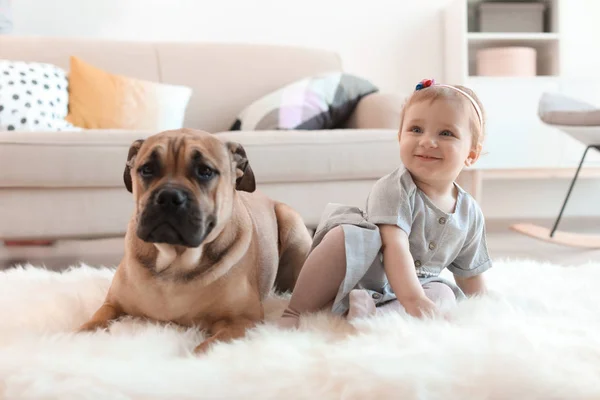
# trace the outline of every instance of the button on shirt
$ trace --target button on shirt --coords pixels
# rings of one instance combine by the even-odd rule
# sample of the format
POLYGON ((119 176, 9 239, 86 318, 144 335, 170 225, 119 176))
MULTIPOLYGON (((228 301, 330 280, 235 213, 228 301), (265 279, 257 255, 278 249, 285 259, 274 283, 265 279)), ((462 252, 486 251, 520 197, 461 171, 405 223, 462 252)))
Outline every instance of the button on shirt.
POLYGON ((409 239, 410 250, 419 277, 438 276, 445 267, 460 277, 470 277, 481 273, 491 267, 491 262, 487 247, 483 214, 479 206, 472 197, 456 184, 458 195, 454 213, 447 213, 439 209, 424 192, 417 188, 410 174, 403 166, 381 178, 374 186, 367 199, 366 216, 368 221, 374 224, 393 224, 406 232, 409 239))

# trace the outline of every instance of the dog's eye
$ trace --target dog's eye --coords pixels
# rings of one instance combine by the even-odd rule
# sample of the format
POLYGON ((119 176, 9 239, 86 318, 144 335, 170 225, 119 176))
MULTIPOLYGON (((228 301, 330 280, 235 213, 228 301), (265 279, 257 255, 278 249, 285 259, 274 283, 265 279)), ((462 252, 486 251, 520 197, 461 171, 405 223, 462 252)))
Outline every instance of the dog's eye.
POLYGON ((207 181, 213 178, 215 174, 214 170, 204 165, 201 165, 196 167, 195 172, 198 178, 202 180, 207 181))
POLYGON ((153 165, 149 164, 144 164, 146 165, 141 166, 139 170, 139 174, 144 178, 151 178, 154 174, 154 169, 153 165))

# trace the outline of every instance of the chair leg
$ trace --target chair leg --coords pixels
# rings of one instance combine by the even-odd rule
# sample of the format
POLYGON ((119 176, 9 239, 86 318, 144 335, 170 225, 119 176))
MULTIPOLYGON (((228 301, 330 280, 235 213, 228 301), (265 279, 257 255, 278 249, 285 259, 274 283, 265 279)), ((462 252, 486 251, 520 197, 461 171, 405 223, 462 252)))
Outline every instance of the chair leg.
POLYGON ((558 216, 550 233, 550 237, 553 237, 555 232, 556 231, 561 218, 575 183, 578 177, 579 173, 584 161, 588 151, 591 148, 600 149, 600 145, 590 145, 586 147, 578 167, 574 176, 571 182, 569 189, 558 216))

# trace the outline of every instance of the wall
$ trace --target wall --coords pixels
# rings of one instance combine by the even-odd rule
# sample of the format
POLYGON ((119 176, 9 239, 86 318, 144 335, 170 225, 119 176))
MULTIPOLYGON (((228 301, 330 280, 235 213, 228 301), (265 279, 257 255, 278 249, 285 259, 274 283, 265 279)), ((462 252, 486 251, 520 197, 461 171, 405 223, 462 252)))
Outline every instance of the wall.
MULTIPOLYGON (((600 11, 600 0, 562 0, 560 12, 561 58, 561 75, 570 78, 582 79, 586 78, 599 79, 600 61, 600 48, 598 44, 598 38, 600 31, 599 21, 600 11)), ((590 100, 600 101, 600 92, 596 91, 592 96, 590 100)))
MULTIPOLYGON (((359 1, 327 0, 306 0, 294 2, 287 0, 67 0, 13 0, 14 34, 27 35, 75 36, 113 39, 166 41, 173 40, 239 42, 288 44, 330 49, 340 53, 347 71, 366 77, 384 90, 409 92, 419 80, 425 77, 443 77, 443 21, 442 10, 448 0, 363 0, 359 1)), ((596 77, 600 66, 600 48, 596 44, 598 26, 596 17, 600 12, 600 0, 561 0, 561 65, 563 74, 572 78, 596 77)), ((489 181, 485 182, 483 208, 488 217, 556 217, 570 181, 563 179, 551 181, 489 181)), ((600 180, 588 179, 577 185, 565 215, 600 215, 600 180)), ((590 89, 588 97, 600 98, 600 91, 593 93, 590 89)), ((531 151, 543 151, 543 142, 540 147, 531 151)))
POLYGON ((269 43, 297 45, 335 50, 341 54, 346 71, 367 77, 384 90, 408 90, 425 77, 439 77, 443 76, 442 53, 442 7, 446 2, 442 0, 415 1, 411 0, 373 0, 365 1, 327 0, 305 0, 293 2, 288 0, 103 0, 18 0, 13 2, 15 25, 13 34, 95 37, 100 38, 167 41, 172 40, 269 43))

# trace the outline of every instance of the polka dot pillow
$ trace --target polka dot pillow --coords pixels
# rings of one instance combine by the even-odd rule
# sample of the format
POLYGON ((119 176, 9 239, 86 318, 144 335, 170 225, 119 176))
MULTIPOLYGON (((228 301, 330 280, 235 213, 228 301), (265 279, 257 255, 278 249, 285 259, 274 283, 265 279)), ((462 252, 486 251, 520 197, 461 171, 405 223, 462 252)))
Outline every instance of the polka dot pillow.
POLYGON ((51 64, 4 60, 0 60, 0 131, 45 131, 80 130, 65 120, 68 112, 68 82, 66 73, 63 69, 51 64))

